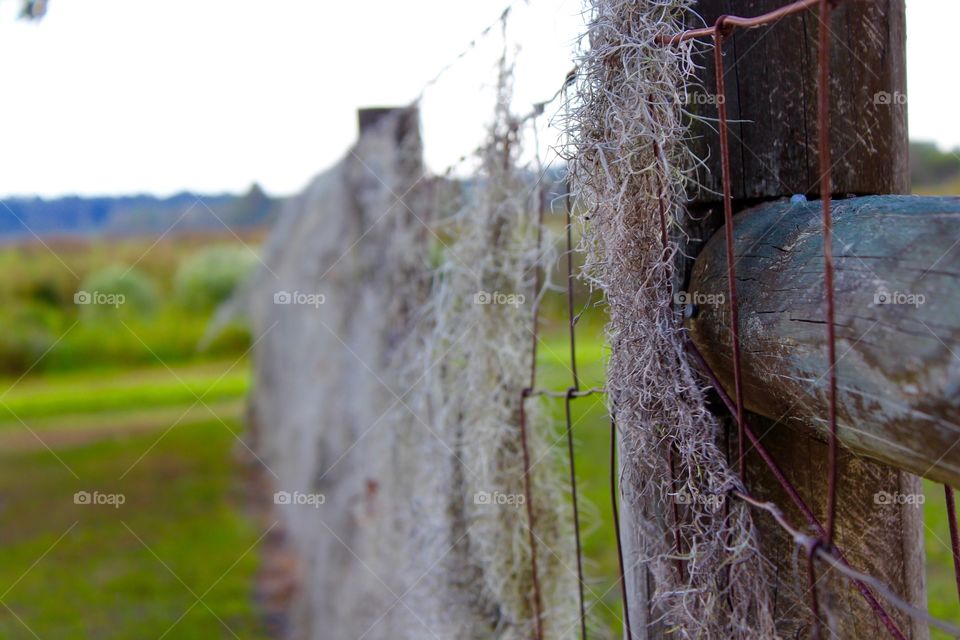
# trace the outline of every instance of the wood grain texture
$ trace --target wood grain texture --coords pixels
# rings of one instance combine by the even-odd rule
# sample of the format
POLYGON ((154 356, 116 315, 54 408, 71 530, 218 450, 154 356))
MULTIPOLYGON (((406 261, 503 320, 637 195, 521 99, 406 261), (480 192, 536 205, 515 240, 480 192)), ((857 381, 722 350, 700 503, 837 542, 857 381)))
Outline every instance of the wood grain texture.
MULTIPOLYGON (((726 103, 729 113, 734 210, 795 194, 817 194, 819 187, 817 143, 817 16, 815 11, 785 19, 770 27, 738 32, 725 45, 726 103)), ((833 192, 836 196, 909 193, 905 55, 905 9, 903 0, 847 1, 836 9, 832 23, 831 149, 833 192)), ((877 505, 874 494, 917 494, 920 480, 911 474, 841 451, 837 536, 853 564, 876 575, 913 604, 926 606, 921 512, 912 505, 877 505)), ((701 88, 688 97, 688 109, 703 120, 694 122, 689 145, 704 162, 696 176, 701 188, 689 189, 690 213, 675 236, 685 254, 675 278, 676 290, 689 281, 694 260, 712 236, 715 255, 718 239, 712 235, 722 224, 721 172, 712 50, 706 45, 694 60, 701 88)), ((775 603, 779 634, 784 638, 810 638, 812 631, 805 572, 796 570, 797 548, 772 519, 761 513, 754 515, 763 554, 776 567, 777 578, 770 595, 775 603)), ((824 516, 827 446, 805 423, 790 429, 781 424, 769 431, 756 424, 778 463, 820 518, 824 516)), ((824 638, 888 637, 853 584, 831 573, 820 584, 821 603, 838 635, 823 631, 824 638)), ((822 255, 810 244, 810 261, 780 275, 786 288, 802 294, 809 309, 822 310, 822 255)), ((720 14, 756 15, 782 6, 787 0, 700 0, 695 7, 703 20, 691 19, 690 28, 713 23, 720 14)), ((804 521, 763 464, 750 452, 747 457, 749 490, 782 506, 792 522, 802 527, 804 521)), ((699 344, 732 393, 727 335, 718 323, 710 340, 699 344)), ((770 376, 753 370, 751 346, 744 342, 749 395, 766 389, 770 376)), ((929 638, 926 626, 896 614, 897 625, 913 640, 929 638)), ((637 638, 666 638, 663 628, 633 626, 637 638)), ((808 338, 825 340, 825 326, 815 321, 804 326, 808 338)), ((647 592, 632 583, 633 608, 642 606, 647 592)), ((713 291, 726 292, 726 273, 712 283, 713 291)), ((752 414, 749 419, 771 426, 782 412, 770 420, 752 414)), ((808 416, 826 416, 826 406, 820 403, 820 411, 803 409, 808 416)), ((756 289, 757 300, 778 292, 756 289)), ((631 532, 629 514, 625 514, 625 532, 631 532)), ((696 283, 686 290, 705 289, 696 283)), ((735 441, 727 451, 736 452, 735 441)))
MULTIPOLYGON (((754 201, 798 193, 817 194, 819 182, 817 143, 817 44, 818 12, 810 11, 782 19, 769 27, 738 31, 725 43, 726 101, 730 122, 731 164, 734 199, 754 201)), ((879 0, 875 2, 849 1, 838 4, 831 22, 831 145, 833 194, 909 194, 905 52, 905 8, 903 0, 879 0)), ((705 162, 698 175, 702 188, 691 193, 691 199, 700 203, 721 200, 721 170, 716 118, 715 75, 711 49, 706 47, 694 60, 702 69, 697 76, 702 88, 689 97, 689 110, 714 122, 694 122, 690 145, 705 162)), ((786 4, 785 0, 701 0, 696 9, 708 25, 722 14, 756 16, 786 4)))
MULTIPOLYGON (((843 444, 855 453, 943 482, 960 484, 960 316, 960 299, 955 295, 960 281, 960 198, 926 198, 903 196, 853 198, 834 202, 839 400, 839 434, 843 444)), ((735 223, 738 294, 740 298, 742 353, 746 407, 785 425, 810 429, 822 435, 826 432, 827 359, 822 264, 822 226, 818 204, 778 202, 760 206, 738 215, 735 223)), ((724 383, 732 379, 727 304, 701 304, 689 325, 693 338, 724 383)), ((725 248, 719 233, 707 245, 695 263, 689 289, 699 296, 725 297, 727 283, 725 248)))
MULTIPOLYGON (((842 450, 839 457, 838 516, 835 540, 851 564, 881 580, 908 601, 922 606, 926 601, 922 531, 922 506, 915 502, 900 504, 885 499, 886 493, 913 496, 923 494, 919 478, 842 450)), ((790 536, 760 511, 754 516, 761 533, 761 550, 774 566, 776 585, 772 595, 778 632, 782 638, 808 638, 812 636, 812 614, 809 608, 809 586, 804 555, 790 536)), ((765 446, 821 522, 825 520, 828 445, 819 439, 774 425, 774 421, 755 416, 751 421, 765 446)), ((817 590, 821 602, 823 638, 889 638, 890 634, 849 580, 822 563, 817 564, 817 590)), ((804 517, 777 483, 772 480, 766 467, 754 450, 748 450, 747 467, 752 491, 757 497, 778 504, 792 523, 805 524, 804 517)), ((886 609, 907 637, 916 640, 929 637, 926 625, 890 607, 886 609)), ((812 536, 816 533, 807 527, 802 527, 812 536)))
MULTIPOLYGON (((774 26, 736 33, 725 47, 726 101, 731 121, 731 164, 734 210, 795 194, 815 195, 819 187, 817 140, 817 13, 810 12, 784 19, 774 26)), ((904 0, 881 0, 872 3, 845 2, 833 13, 832 28, 831 140, 833 193, 839 196, 909 193, 907 157, 904 0)), ((841 451, 836 537, 853 564, 871 571, 916 606, 926 605, 921 513, 915 506, 875 504, 874 494, 916 494, 920 482, 914 475, 841 451)), ((777 578, 772 592, 779 634, 785 638, 810 638, 813 632, 806 577, 795 543, 764 513, 755 514, 762 552, 776 569, 777 578)), ((821 520, 825 517, 827 444, 805 426, 793 429, 773 425, 789 406, 770 419, 748 414, 778 464, 821 520)), ((686 255, 697 257, 710 240, 714 255, 722 243, 714 233, 722 226, 719 143, 713 122, 694 123, 692 147, 706 162, 697 176, 703 188, 690 190, 692 217, 684 226, 686 255)), ((821 608, 838 635, 824 632, 824 637, 889 637, 851 582, 828 574, 820 584, 821 608)), ((811 238, 808 262, 780 274, 786 284, 779 288, 798 291, 820 320, 803 325, 808 337, 818 336, 824 349, 822 253, 811 238)), ((792 522, 803 526, 804 520, 753 450, 747 456, 749 490, 782 506, 792 522)), ((779 0, 700 0, 696 9, 711 24, 720 14, 756 15, 784 4, 779 0)), ((715 78, 711 50, 704 51, 698 76, 704 92, 691 98, 691 109, 706 118, 716 118, 715 78)), ((699 345, 732 393, 727 334, 714 333, 715 343, 699 345)), ((753 346, 744 341, 744 370, 748 377, 748 408, 752 393, 769 391, 770 375, 753 369, 753 346)), ((909 639, 921 640, 930 636, 925 626, 897 614, 896 621, 909 639)), ((815 422, 827 413, 823 402, 815 409, 799 409, 815 422)), ((678 280, 689 283, 693 264, 688 258, 678 280)), ((710 285, 726 293, 726 272, 710 285)), ((808 225, 816 227, 819 209, 809 211, 808 225)), ((756 289, 758 301, 779 292, 756 289)), ((743 325, 757 322, 743 311, 743 325)), ((694 281, 688 291, 705 288, 694 281)), ((737 214, 737 227, 748 219, 737 214)), ((714 258, 703 255, 699 266, 714 258)), ((741 291, 751 282, 737 283, 741 291)))

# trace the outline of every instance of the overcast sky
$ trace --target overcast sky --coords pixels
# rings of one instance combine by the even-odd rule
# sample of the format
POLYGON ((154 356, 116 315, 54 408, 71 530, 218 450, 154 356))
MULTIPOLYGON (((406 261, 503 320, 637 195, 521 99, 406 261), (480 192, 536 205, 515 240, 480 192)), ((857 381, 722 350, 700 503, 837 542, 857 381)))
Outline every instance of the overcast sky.
MULTIPOLYGON (((486 26, 495 22, 506 1, 408 0, 404 2, 308 0, 50 0, 49 16, 36 25, 14 19, 19 2, 0 0, 0 196, 149 192, 163 195, 186 189, 203 192, 241 191, 257 180, 272 194, 287 194, 300 190, 313 175, 340 158, 355 137, 355 110, 358 106, 406 104, 486 26)), ((946 147, 960 147, 960 93, 955 72, 947 70, 955 57, 953 25, 960 23, 960 3, 955 0, 908 0, 908 65, 911 137, 934 140, 946 147)), ((497 29, 428 91, 423 104, 428 163, 439 169, 474 147, 491 108, 483 86, 489 86, 500 35, 497 29)), ((570 49, 581 25, 578 0, 531 0, 529 9, 520 4, 510 28, 523 37, 516 85, 518 105, 531 104, 552 94, 570 67, 570 49)))

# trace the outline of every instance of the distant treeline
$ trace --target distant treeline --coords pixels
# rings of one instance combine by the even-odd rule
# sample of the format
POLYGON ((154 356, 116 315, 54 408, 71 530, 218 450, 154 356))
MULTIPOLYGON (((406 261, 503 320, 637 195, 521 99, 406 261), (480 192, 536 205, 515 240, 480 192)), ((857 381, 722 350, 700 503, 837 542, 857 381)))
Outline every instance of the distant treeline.
MULTIPOLYGON (((245 194, 239 196, 230 194, 202 195, 184 192, 166 198, 144 195, 109 197, 81 197, 73 196, 47 200, 39 198, 11 198, 0 201, 0 239, 15 239, 20 237, 86 235, 131 235, 224 230, 224 225, 234 230, 270 224, 278 214, 283 199, 270 197, 255 183, 245 194)), ((929 187, 960 181, 960 149, 943 152, 933 142, 910 142, 910 165, 912 181, 915 187, 929 187)), ((548 167, 541 180, 547 184, 547 198, 555 210, 562 207, 562 197, 565 191, 564 168, 548 167)), ((460 180, 440 180, 447 185, 443 190, 458 193, 460 198, 467 197, 476 186, 472 179, 460 180)), ((538 176, 530 173, 531 186, 537 182, 538 176)))
POLYGON ((128 235, 172 233, 189 231, 224 230, 224 224, 232 230, 269 224, 277 215, 281 201, 268 195, 255 183, 244 195, 201 195, 185 192, 166 198, 145 195, 87 198, 74 196, 47 200, 39 198, 13 198, 3 200, 0 209, 0 237, 10 239, 23 236, 44 235, 128 235))
POLYGON ((914 141, 910 143, 910 166, 912 182, 915 187, 934 186, 960 180, 960 148, 945 152, 940 150, 934 143, 914 141))

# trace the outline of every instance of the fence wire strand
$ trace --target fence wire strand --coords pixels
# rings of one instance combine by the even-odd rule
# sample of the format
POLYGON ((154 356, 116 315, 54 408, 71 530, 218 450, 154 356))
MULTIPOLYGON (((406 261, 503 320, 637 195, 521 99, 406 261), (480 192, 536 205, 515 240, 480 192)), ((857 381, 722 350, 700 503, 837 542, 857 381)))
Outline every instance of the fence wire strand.
POLYGON ((944 485, 946 508, 947 513, 951 545, 954 574, 958 597, 960 601, 960 534, 958 532, 957 516, 954 489, 948 485, 944 485))
MULTIPOLYGON (((726 100, 717 100, 722 174, 724 219, 731 321, 730 325, 735 393, 733 402, 692 342, 688 344, 698 363, 735 417, 739 434, 739 457, 741 478, 746 486, 744 443, 748 438, 771 472, 818 532, 819 538, 807 541, 806 548, 813 636, 820 639, 821 623, 817 590, 815 559, 822 558, 854 582, 877 616, 895 639, 906 637, 872 593, 866 583, 871 583, 892 602, 910 615, 921 617, 938 627, 956 634, 958 629, 903 602, 894 592, 871 577, 854 569, 845 561, 841 550, 834 545, 836 502, 838 482, 837 388, 834 277, 832 242, 830 135, 830 20, 832 7, 839 0, 801 0, 754 18, 724 15, 719 17, 713 27, 688 30, 678 34, 662 36, 658 41, 666 46, 709 36, 713 38, 717 97, 725 97, 723 42, 737 28, 753 28, 768 25, 790 15, 819 7, 818 45, 818 135, 819 177, 823 219, 824 279, 829 376, 828 409, 829 439, 826 526, 821 525, 744 420, 740 352, 738 306, 736 291, 731 175, 726 100)), ((957 589, 960 597, 960 543, 952 488, 944 484, 945 490, 957 589)), ((774 514, 776 522, 798 542, 802 539, 777 510, 774 514)), ((753 506, 767 507, 746 494, 735 494, 753 506)))
MULTIPOLYGON (((768 514, 806 554, 813 636, 821 637, 820 603, 817 592, 816 561, 822 561, 852 581, 878 619, 895 639, 907 638, 877 598, 875 591, 896 608, 946 631, 960 634, 960 628, 935 618, 901 599, 890 587, 851 566, 835 540, 839 445, 837 421, 837 371, 833 251, 832 244, 830 116, 830 21, 832 8, 839 0, 800 0, 755 17, 721 15, 712 26, 663 35, 656 39, 661 46, 673 46, 692 40, 709 38, 713 41, 717 97, 726 96, 723 44, 738 29, 751 29, 770 25, 786 17, 815 9, 819 10, 818 97, 817 113, 820 196, 822 202, 825 308, 829 369, 828 414, 829 436, 826 522, 821 523, 794 485, 786 477, 744 415, 743 384, 736 275, 733 205, 728 116, 725 99, 717 100, 725 236, 734 385, 732 398, 688 335, 686 348, 733 418, 737 426, 739 475, 747 487, 746 442, 751 446, 817 536, 808 536, 790 524, 778 506, 758 500, 747 492, 734 491, 733 496, 768 514)), ((537 563, 537 546, 524 402, 537 396, 563 398, 573 525, 576 549, 580 637, 587 639, 585 589, 572 414, 572 401, 607 392, 601 387, 582 389, 577 367, 574 254, 571 188, 568 181, 565 195, 566 279, 565 287, 571 385, 565 390, 537 388, 540 297, 545 264, 535 264, 535 301, 532 311, 529 385, 520 390, 519 428, 524 464, 524 487, 530 543, 536 639, 543 640, 543 607, 537 563)), ((610 487, 625 637, 632 640, 618 499, 617 428, 615 415, 610 415, 610 487)), ((957 590, 960 600, 960 540, 953 488, 944 485, 957 590)), ((562 95, 567 104, 566 90, 579 72, 574 66, 556 93, 514 120, 514 131, 543 114, 546 107, 562 95)), ((513 3, 479 37, 421 88, 417 100, 499 23, 505 28, 513 3)), ((537 252, 539 257, 547 200, 542 171, 538 181, 537 252)), ((674 502, 674 530, 679 574, 683 574, 681 540, 677 525, 680 517, 674 502)), ((661 223, 665 252, 669 242, 664 204, 661 200, 661 223)), ((466 154, 440 173, 445 175, 474 154, 466 154)), ((672 455, 668 450, 668 464, 672 467, 672 455)))

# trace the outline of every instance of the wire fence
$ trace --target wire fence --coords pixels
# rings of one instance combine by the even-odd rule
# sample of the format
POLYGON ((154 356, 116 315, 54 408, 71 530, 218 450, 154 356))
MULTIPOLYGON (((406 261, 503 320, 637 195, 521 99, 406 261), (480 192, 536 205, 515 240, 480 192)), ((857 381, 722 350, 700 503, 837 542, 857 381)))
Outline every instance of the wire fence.
MULTIPOLYGON (((698 353, 696 359, 726 403, 739 429, 739 454, 741 479, 746 483, 744 446, 747 439, 757 449, 770 471, 807 519, 807 524, 817 532, 817 536, 804 535, 788 523, 777 506, 763 503, 744 493, 736 495, 752 506, 768 511, 805 552, 808 560, 808 581, 815 638, 821 635, 821 620, 814 558, 824 560, 852 580, 884 626, 895 638, 907 638, 871 590, 870 584, 885 597, 890 604, 913 616, 918 616, 950 633, 960 633, 960 628, 932 617, 898 597, 890 589, 851 567, 834 541, 838 478, 837 395, 837 366, 834 289, 834 267, 831 206, 830 103, 830 16, 835 3, 831 0, 802 0, 757 17, 720 16, 714 26, 663 37, 665 47, 690 39, 710 37, 713 41, 717 96, 726 96, 723 45, 735 30, 769 25, 785 17, 817 8, 820 13, 818 23, 819 44, 817 125, 820 189, 823 224, 824 280, 829 370, 828 421, 830 432, 828 470, 826 481, 827 508, 826 523, 821 524, 766 450, 749 425, 744 415, 736 277, 736 261, 734 257, 734 223, 728 131, 729 124, 725 100, 718 100, 719 133, 723 172, 723 207, 731 320, 730 331, 733 348, 734 398, 733 403, 702 356, 698 353)), ((950 524, 954 565, 960 572, 960 549, 957 543, 954 499, 952 489, 944 484, 950 524)), ((958 592, 960 597, 960 573, 957 572, 958 592)), ((697 350, 691 341, 691 350, 697 350)))
MULTIPOLYGON (((722 165, 723 209, 734 385, 731 393, 723 385, 693 342, 687 340, 687 350, 734 420, 738 431, 739 475, 744 487, 748 487, 745 450, 747 443, 757 452, 768 470, 805 519, 812 535, 788 520, 780 506, 756 498, 748 489, 732 491, 732 496, 776 522, 805 555, 813 636, 821 637, 821 599, 818 595, 818 561, 848 578, 893 638, 908 638, 889 612, 890 606, 952 634, 960 634, 960 627, 935 618, 903 598, 884 583, 852 566, 835 540, 838 487, 843 483, 838 464, 840 449, 837 422, 837 347, 831 200, 830 107, 830 15, 837 3, 831 0, 801 0, 755 17, 723 15, 712 26, 661 35, 657 42, 665 48, 696 40, 711 40, 716 74, 716 96, 726 96, 724 46, 736 30, 768 26, 790 16, 813 11, 819 11, 818 103, 817 116, 820 197, 822 210, 825 323, 828 351, 828 399, 829 457, 823 487, 827 507, 825 520, 821 521, 770 454, 745 414, 734 236, 735 223, 729 137, 730 120, 725 100, 717 101, 717 118, 722 165)), ((515 391, 519 397, 519 434, 524 468, 523 489, 525 497, 535 635, 538 640, 545 638, 543 592, 538 559, 537 514, 534 508, 537 489, 532 480, 526 404, 536 397, 562 398, 576 560, 580 637, 588 637, 583 556, 572 403, 607 391, 600 387, 583 388, 577 367, 577 304, 574 229, 574 203, 569 185, 564 194, 564 281, 570 384, 564 389, 538 388, 538 351, 542 294, 547 264, 536 263, 531 323, 528 383, 515 391)), ((615 415, 610 416, 610 487, 626 638, 634 637, 630 617, 630 599, 638 596, 628 592, 624 574, 624 552, 618 504, 617 424, 615 415)), ((536 131, 538 119, 544 118, 547 108, 559 102, 558 111, 567 108, 571 99, 567 91, 580 72, 575 66, 567 75, 554 95, 534 105, 528 113, 512 118, 510 135, 515 135, 530 122, 536 131)), ((960 597, 960 540, 953 488, 944 485, 957 589, 960 597)), ((538 152, 537 256, 541 254, 546 214, 550 203, 544 180, 546 166, 538 152)), ((476 46, 473 41, 420 90, 418 100, 476 46)), ((505 32, 513 4, 479 35, 482 39, 495 32, 498 24, 505 32)), ((669 233, 662 197, 660 223, 664 251, 669 248, 669 233)), ((683 554, 679 553, 681 534, 675 530, 678 574, 684 575, 683 554)), ((472 154, 467 154, 437 174, 449 175, 472 154)), ((672 451, 667 448, 668 464, 673 469, 672 451)), ((674 525, 681 519, 674 503, 674 525)))
MULTIPOLYGON (((731 322, 730 329, 733 352, 734 389, 731 397, 691 340, 687 348, 732 415, 739 432, 739 473, 746 487, 745 447, 748 442, 759 454, 767 468, 805 518, 815 535, 806 534, 788 521, 779 506, 756 499, 747 491, 736 491, 732 495, 774 519, 806 555, 809 603, 813 616, 813 637, 822 635, 816 560, 824 563, 849 578, 893 638, 907 638, 886 609, 891 606, 952 634, 960 634, 960 627, 932 617, 925 610, 905 601, 885 584, 851 566, 835 540, 838 485, 844 480, 838 475, 837 398, 837 364, 831 198, 830 113, 830 18, 835 2, 828 0, 801 0, 756 17, 721 16, 713 26, 661 36, 659 43, 666 47, 697 39, 712 39, 716 72, 717 115, 722 163, 723 207, 731 322), (828 353, 828 422, 830 432, 828 470, 824 483, 827 505, 825 522, 820 521, 771 456, 745 416, 742 383, 736 265, 734 254, 734 219, 727 111, 723 46, 736 30, 769 26, 787 17, 814 10, 819 11, 819 39, 817 123, 820 188, 823 227, 825 310, 828 353)), ((587 638, 583 592, 582 554, 579 536, 580 528, 570 404, 573 400, 604 391, 600 389, 581 390, 576 368, 576 326, 573 255, 574 251, 571 214, 573 209, 568 188, 566 211, 566 285, 571 384, 567 391, 536 389, 538 306, 533 309, 534 338, 532 342, 530 384, 520 392, 524 400, 537 394, 564 398, 573 515, 577 546, 581 637, 587 638)), ((632 637, 627 593, 623 577, 624 563, 617 506, 616 425, 611 421, 610 481, 624 608, 626 637, 632 637)), ((960 540, 958 536, 954 490, 944 485, 955 574, 960 596, 960 540)), ((661 217, 664 248, 669 241, 665 218, 661 217)), ((531 546, 535 548, 532 530, 537 526, 530 512, 531 546)), ((542 615, 538 593, 534 594, 537 616, 542 615)), ((529 502, 534 487, 526 486, 529 502)), ((574 68, 564 86, 578 73, 574 68)), ((537 627, 537 637, 542 639, 542 627, 537 627)), ((530 570, 536 575, 536 557, 530 570)))
MULTIPOLYGON (((821 520, 778 464, 747 417, 741 359, 741 321, 738 304, 734 204, 731 163, 730 121, 725 100, 717 100, 717 120, 722 171, 722 196, 734 387, 727 389, 689 336, 684 348, 734 420, 738 434, 740 487, 729 494, 764 517, 770 517, 805 556, 811 628, 818 639, 823 632, 818 573, 825 566, 847 577, 880 622, 893 638, 909 638, 890 613, 893 609, 960 637, 960 626, 936 619, 879 579, 852 565, 836 539, 839 488, 844 484, 839 465, 837 343, 834 274, 830 125, 831 116, 830 17, 837 0, 801 0, 756 17, 720 16, 713 26, 660 35, 656 42, 664 49, 703 39, 712 43, 717 97, 726 96, 724 47, 736 30, 770 26, 788 17, 818 10, 817 136, 819 185, 822 217, 825 324, 828 353, 828 461, 822 488, 827 516, 821 520), (745 452, 748 443, 758 454, 770 474, 804 518, 804 527, 790 521, 781 505, 759 499, 749 488, 745 452)), ((538 463, 532 456, 533 424, 527 406, 536 399, 563 399, 562 435, 566 446, 566 479, 569 483, 571 527, 576 561, 576 621, 581 639, 588 638, 588 630, 581 494, 578 484, 574 405, 580 399, 609 395, 607 388, 585 385, 578 368, 578 305, 578 284, 575 220, 578 207, 569 175, 562 194, 563 226, 562 277, 569 384, 560 388, 543 387, 538 368, 542 324, 543 294, 548 285, 548 272, 557 265, 546 261, 547 216, 553 205, 546 178, 550 168, 535 138, 536 172, 531 188, 536 194, 535 236, 529 345, 522 356, 529 368, 522 385, 510 390, 517 402, 517 436, 523 470, 522 479, 531 583, 532 635, 538 640, 547 638, 546 620, 556 613, 546 607, 542 552, 551 553, 538 535, 538 488, 532 469, 538 463)), ((505 130, 492 132, 508 163, 511 146, 528 127, 535 137, 544 120, 570 119, 571 103, 577 99, 570 90, 583 72, 575 66, 561 80, 555 92, 523 113, 510 116, 505 130)), ((607 399, 611 410, 609 436, 609 489, 618 563, 624 634, 632 640, 635 629, 630 620, 631 603, 642 594, 631 593, 624 575, 627 571, 621 507, 620 470, 616 402, 607 399)), ((500 31, 504 38, 502 60, 506 58, 508 23, 518 2, 514 2, 419 90, 416 103, 476 47, 478 42, 500 31)), ((960 598, 960 546, 954 488, 943 485, 957 590, 960 598)), ((682 577, 688 571, 676 500, 666 520, 672 518, 676 573, 682 577)), ((666 185, 658 185, 660 241, 665 255, 671 252, 666 185)), ((551 148, 560 160, 572 163, 577 144, 557 141, 551 148)), ((434 174, 449 177, 478 153, 468 153, 434 174)), ((665 463, 673 481, 675 461, 673 448, 664 448, 665 463)), ((658 141, 653 141, 655 157, 663 154, 658 141)), ((672 318, 682 315, 671 309, 672 318)))

